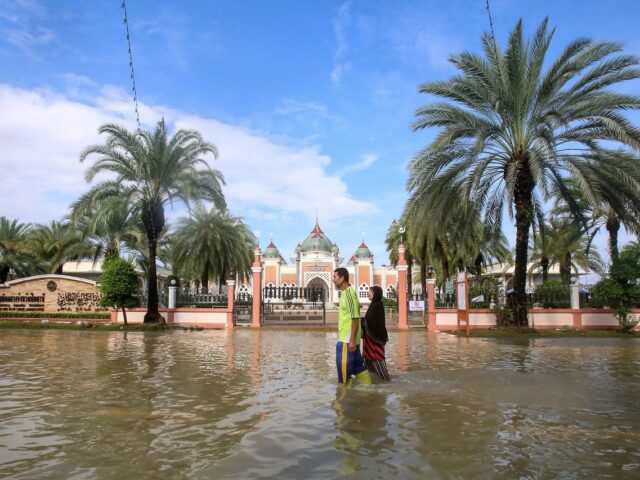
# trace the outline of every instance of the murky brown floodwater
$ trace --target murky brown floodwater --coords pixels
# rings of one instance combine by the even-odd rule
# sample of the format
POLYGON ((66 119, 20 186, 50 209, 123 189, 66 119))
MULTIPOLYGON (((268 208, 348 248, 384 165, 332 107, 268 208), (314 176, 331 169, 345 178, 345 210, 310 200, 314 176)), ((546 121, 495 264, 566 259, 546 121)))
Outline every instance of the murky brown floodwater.
POLYGON ((354 478, 462 478, 466 479, 563 478, 640 478, 640 342, 632 339, 541 339, 522 341, 466 339, 416 332, 391 334, 388 356, 392 384, 348 389, 335 386, 334 333, 283 330, 150 333, 39 331, 1 330, 0 335, 0 478, 49 478, 333 478, 348 473, 354 478))

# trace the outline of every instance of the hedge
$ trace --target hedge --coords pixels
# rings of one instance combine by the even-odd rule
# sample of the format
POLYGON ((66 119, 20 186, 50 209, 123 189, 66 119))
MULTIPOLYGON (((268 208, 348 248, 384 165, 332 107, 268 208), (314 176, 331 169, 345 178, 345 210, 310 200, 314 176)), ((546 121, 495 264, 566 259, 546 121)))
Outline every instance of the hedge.
POLYGON ((48 319, 52 318, 81 319, 111 319, 110 313, 106 312, 67 313, 63 312, 54 313, 40 312, 30 312, 0 311, 0 318, 43 318, 48 319))

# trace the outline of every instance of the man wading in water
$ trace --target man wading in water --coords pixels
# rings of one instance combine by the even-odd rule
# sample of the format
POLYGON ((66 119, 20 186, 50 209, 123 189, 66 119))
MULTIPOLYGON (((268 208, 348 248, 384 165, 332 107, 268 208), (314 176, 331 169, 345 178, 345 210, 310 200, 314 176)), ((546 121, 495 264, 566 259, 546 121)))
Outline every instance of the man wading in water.
POLYGON ((370 374, 364 364, 360 349, 361 330, 360 319, 360 307, 358 297, 353 287, 349 283, 349 274, 346 268, 340 268, 334 269, 333 282, 341 292, 339 303, 338 334, 338 341, 336 347, 336 362, 339 382, 346 385, 352 385, 352 378, 354 374, 357 382, 367 385, 373 384, 370 374))

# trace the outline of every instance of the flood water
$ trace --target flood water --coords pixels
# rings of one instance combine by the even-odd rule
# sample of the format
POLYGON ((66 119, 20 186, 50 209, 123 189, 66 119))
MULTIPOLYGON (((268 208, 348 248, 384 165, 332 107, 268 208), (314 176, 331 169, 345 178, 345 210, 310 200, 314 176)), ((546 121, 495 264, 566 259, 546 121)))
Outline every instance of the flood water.
POLYGON ((389 334, 388 361, 392 383, 351 389, 336 386, 334 332, 261 329, 232 331, 148 333, 0 330, 0 478, 123 478, 339 478, 459 478, 463 479, 640 478, 640 341, 632 339, 543 339, 525 340, 463 339, 420 331, 389 334))

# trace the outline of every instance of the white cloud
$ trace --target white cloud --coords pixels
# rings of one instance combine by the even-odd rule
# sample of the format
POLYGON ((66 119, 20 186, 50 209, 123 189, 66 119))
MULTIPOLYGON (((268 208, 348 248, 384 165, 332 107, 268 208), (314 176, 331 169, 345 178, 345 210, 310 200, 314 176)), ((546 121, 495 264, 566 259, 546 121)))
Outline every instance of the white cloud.
POLYGON ((333 59, 333 68, 331 74, 331 81, 334 86, 340 86, 344 74, 351 66, 350 62, 345 60, 345 56, 349 46, 347 39, 346 32, 347 27, 350 21, 350 16, 351 2, 347 2, 341 5, 336 16, 333 21, 333 25, 336 44, 336 48, 333 59))
MULTIPOLYGON (((97 133, 98 126, 113 121, 134 129, 131 101, 126 93, 114 87, 106 87, 89 103, 83 103, 69 96, 47 90, 26 90, 0 84, 0 170, 3 174, 3 187, 0 191, 2 215, 28 222, 43 222, 66 214, 69 204, 89 187, 82 177, 86 166, 78 162, 80 152, 89 145, 104 142, 97 133)), ((371 204, 352 198, 345 183, 335 174, 330 173, 332 160, 316 146, 298 147, 277 143, 263 135, 240 127, 162 107, 142 104, 141 117, 150 126, 162 117, 177 128, 195 128, 219 148, 220 159, 210 162, 212 166, 222 171, 228 183, 225 192, 232 211, 235 215, 262 215, 266 218, 281 218, 287 223, 315 218, 316 211, 328 224, 376 210, 371 204)))
POLYGON ((357 171, 365 170, 375 163, 379 157, 374 154, 367 154, 363 156, 362 160, 356 163, 350 165, 345 168, 341 171, 340 176, 341 176, 357 171))

